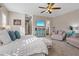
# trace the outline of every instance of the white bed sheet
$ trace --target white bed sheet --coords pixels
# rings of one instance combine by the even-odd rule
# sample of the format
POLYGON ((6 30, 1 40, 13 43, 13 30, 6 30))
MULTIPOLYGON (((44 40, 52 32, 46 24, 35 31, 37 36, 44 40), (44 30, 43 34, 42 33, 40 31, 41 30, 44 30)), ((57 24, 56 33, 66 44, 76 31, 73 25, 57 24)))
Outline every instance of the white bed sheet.
POLYGON ((48 54, 48 50, 46 46, 42 40, 38 40, 34 37, 29 36, 28 38, 26 37, 19 39, 17 39, 17 40, 10 43, 6 45, 2 46, 0 46, 0 55, 12 55, 10 56, 14 55, 25 56, 31 55, 37 53, 41 53, 48 54), (33 39, 34 39, 34 40, 33 41, 33 39))

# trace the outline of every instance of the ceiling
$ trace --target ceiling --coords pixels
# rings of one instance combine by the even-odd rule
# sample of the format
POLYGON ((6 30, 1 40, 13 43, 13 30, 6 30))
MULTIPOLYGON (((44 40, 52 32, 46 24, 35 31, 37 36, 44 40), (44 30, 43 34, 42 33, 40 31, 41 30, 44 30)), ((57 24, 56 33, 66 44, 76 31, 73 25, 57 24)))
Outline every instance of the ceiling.
POLYGON ((79 9, 79 3, 57 3, 54 5, 62 8, 59 10, 53 10, 52 14, 46 13, 39 13, 45 9, 41 9, 37 7, 41 6, 45 6, 46 8, 47 4, 45 3, 4 3, 3 5, 10 11, 22 13, 32 15, 38 15, 42 16, 53 17, 61 15, 65 13, 66 13, 79 9))

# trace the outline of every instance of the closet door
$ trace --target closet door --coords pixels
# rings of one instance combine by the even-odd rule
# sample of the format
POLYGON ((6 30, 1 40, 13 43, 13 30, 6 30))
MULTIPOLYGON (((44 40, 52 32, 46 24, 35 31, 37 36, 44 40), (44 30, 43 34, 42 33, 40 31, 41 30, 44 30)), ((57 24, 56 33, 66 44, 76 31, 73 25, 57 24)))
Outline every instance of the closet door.
POLYGON ((25 35, 28 35, 29 33, 29 21, 26 21, 25 19, 25 35))

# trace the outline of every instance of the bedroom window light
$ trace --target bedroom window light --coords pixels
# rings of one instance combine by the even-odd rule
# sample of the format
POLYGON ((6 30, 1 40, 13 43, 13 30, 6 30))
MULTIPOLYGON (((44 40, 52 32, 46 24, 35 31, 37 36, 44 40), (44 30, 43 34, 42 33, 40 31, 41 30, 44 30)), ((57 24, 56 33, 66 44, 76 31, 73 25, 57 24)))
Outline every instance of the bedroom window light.
POLYGON ((5 27, 6 27, 6 16, 3 12, 2 14, 2 26, 5 27))
POLYGON ((23 28, 21 25, 20 30, 21 35, 24 35, 25 34, 24 30, 24 26, 23 28))
POLYGON ((4 28, 9 29, 10 29, 12 28, 8 25, 4 28))
POLYGON ((71 26, 76 27, 78 26, 78 24, 74 24, 71 26))

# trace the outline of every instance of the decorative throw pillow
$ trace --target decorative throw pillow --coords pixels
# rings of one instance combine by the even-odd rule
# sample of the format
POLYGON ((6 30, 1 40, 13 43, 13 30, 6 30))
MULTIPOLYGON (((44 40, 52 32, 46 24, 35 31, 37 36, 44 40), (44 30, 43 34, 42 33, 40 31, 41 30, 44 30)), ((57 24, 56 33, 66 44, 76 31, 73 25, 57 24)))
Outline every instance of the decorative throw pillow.
POLYGON ((15 42, 16 38, 14 31, 8 31, 10 37, 13 42, 14 40, 15 42))
POLYGON ((15 33, 16 39, 20 39, 21 37, 20 33, 17 31, 15 31, 15 33))
POLYGON ((68 37, 74 36, 75 34, 75 32, 74 31, 70 31, 66 33, 68 37))
POLYGON ((11 41, 10 37, 7 30, 1 30, 0 33, 0 38, 1 44, 4 44, 2 45, 10 43, 11 41))

